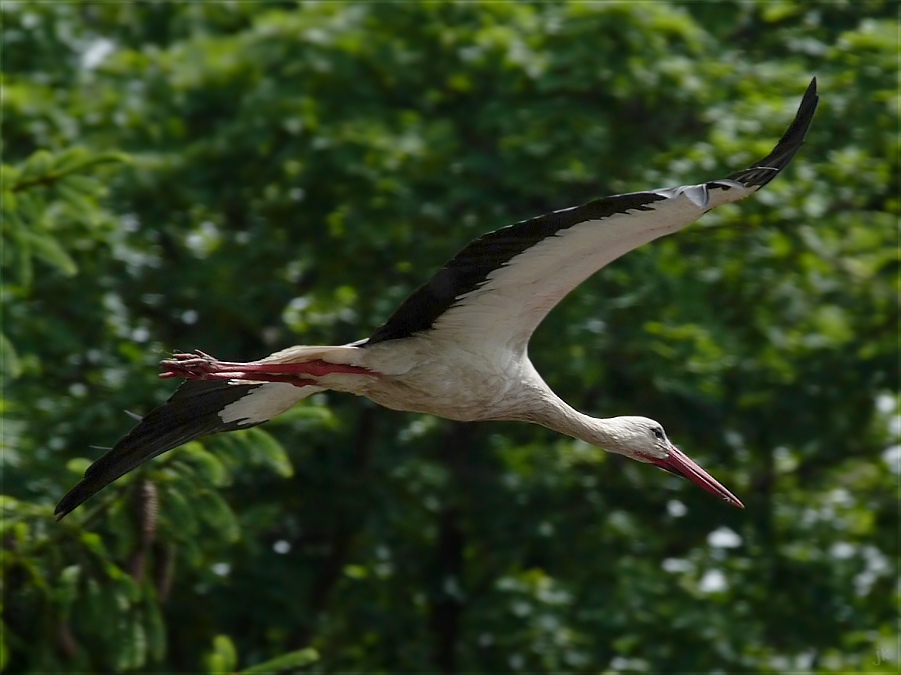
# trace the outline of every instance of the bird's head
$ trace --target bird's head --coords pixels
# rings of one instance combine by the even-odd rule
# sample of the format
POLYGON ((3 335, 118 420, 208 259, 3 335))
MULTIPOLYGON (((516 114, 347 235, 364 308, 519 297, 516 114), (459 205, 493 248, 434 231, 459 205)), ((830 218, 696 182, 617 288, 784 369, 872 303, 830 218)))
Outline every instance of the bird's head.
POLYGON ((686 478, 708 492, 737 507, 744 508, 740 500, 689 457, 670 442, 661 424, 649 418, 636 416, 624 416, 613 419, 616 428, 615 443, 608 443, 606 449, 623 455, 640 462, 652 464, 672 473, 686 478))

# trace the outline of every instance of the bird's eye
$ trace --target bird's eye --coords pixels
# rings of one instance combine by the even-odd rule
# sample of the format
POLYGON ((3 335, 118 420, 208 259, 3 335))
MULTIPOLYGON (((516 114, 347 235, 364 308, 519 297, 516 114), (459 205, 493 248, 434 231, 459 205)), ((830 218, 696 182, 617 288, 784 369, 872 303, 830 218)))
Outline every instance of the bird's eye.
POLYGON ((666 437, 665 436, 663 429, 660 427, 655 427, 653 430, 653 434, 657 439, 662 440, 666 437))

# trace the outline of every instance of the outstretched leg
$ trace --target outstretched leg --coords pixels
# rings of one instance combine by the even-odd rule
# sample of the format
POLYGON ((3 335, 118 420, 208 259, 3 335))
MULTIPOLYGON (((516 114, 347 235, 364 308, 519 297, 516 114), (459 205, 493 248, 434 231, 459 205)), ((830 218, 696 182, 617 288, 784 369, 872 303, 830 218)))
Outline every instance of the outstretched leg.
POLYGON ((161 362, 160 378, 171 378, 176 377, 193 380, 225 380, 267 382, 280 382, 300 386, 312 385, 317 383, 313 378, 335 373, 340 373, 375 376, 375 373, 363 367, 332 363, 320 359, 316 359, 295 363, 277 363, 262 361, 244 363, 221 361, 199 350, 189 353, 175 352, 172 357, 161 362))

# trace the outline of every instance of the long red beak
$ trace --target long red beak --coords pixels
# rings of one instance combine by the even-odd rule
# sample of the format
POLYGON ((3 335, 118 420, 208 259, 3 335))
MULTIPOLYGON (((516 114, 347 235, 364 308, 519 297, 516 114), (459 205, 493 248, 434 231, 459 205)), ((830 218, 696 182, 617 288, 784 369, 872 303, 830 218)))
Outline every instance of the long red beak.
POLYGON ((708 492, 717 496, 726 502, 740 508, 745 508, 740 500, 714 478, 674 445, 670 445, 668 456, 664 458, 648 458, 651 463, 661 468, 686 478, 708 492))

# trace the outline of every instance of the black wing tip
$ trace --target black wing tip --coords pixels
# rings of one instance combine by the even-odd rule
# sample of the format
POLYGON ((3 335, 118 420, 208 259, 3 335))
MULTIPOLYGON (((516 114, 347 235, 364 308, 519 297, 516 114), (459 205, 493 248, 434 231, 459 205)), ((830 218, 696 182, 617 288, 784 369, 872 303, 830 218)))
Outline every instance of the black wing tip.
POLYGON ((113 482, 116 478, 109 478, 109 473, 102 469, 107 465, 104 460, 108 460, 114 449, 110 449, 107 453, 88 467, 81 481, 65 494, 56 506, 54 513, 57 521, 61 520, 105 487, 113 482))
POLYGON ((67 515, 72 511, 72 509, 63 507, 62 503, 58 504, 54 512, 55 519, 58 523, 60 521, 67 515))
POLYGON ((776 177, 792 160, 803 144, 804 139, 812 121, 819 99, 817 91, 817 78, 813 77, 804 94, 795 117, 791 124, 771 153, 748 168, 730 175, 729 179, 737 181, 749 187, 763 187, 776 177))
POLYGON ((91 490, 85 486, 84 481, 79 483, 64 496, 57 505, 54 511, 54 515, 57 521, 61 520, 67 515, 77 508, 93 495, 97 490, 91 490))

